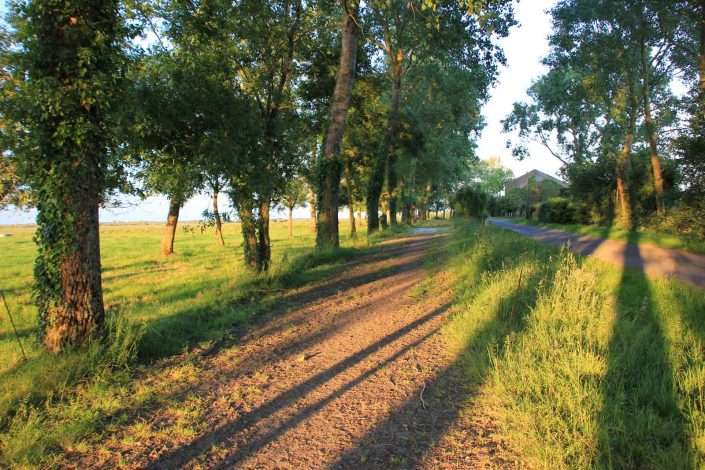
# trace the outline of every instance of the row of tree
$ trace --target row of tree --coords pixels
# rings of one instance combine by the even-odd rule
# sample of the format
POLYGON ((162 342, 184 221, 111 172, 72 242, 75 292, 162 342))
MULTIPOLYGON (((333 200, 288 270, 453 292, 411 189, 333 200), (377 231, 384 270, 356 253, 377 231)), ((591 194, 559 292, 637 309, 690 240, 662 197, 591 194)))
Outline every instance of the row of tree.
POLYGON ((29 0, 15 3, 2 31, 1 119, 3 204, 32 205, 37 208, 35 287, 43 341, 47 350, 58 351, 91 337, 103 324, 98 208, 126 193, 167 195, 170 205, 162 253, 172 253, 180 207, 197 191, 213 196, 213 220, 222 244, 218 196, 226 195, 241 221, 245 264, 256 270, 267 270, 271 261, 270 212, 278 202, 292 207, 300 202, 303 190, 316 210, 317 248, 324 249, 339 246, 338 214, 341 203, 352 207, 366 205, 368 232, 380 229, 380 211, 389 224, 406 221, 450 201, 454 190, 469 177, 467 165, 475 159, 473 138, 483 125, 480 110, 503 57, 493 43, 493 36, 505 36, 513 22, 510 2, 502 0, 352 0, 308 2, 301 0, 172 0, 141 3, 87 0, 29 0))
POLYGON ((516 156, 526 155, 525 140, 534 140, 546 146, 563 164, 562 172, 571 185, 570 194, 592 214, 590 222, 616 223, 626 227, 655 223, 695 211, 705 218, 705 36, 705 0, 561 0, 551 10, 554 31, 550 37, 550 53, 543 61, 549 70, 534 82, 528 92, 530 101, 516 104, 504 123, 506 131, 518 130, 521 140, 513 149, 516 156), (673 93, 681 87, 684 93, 673 93))

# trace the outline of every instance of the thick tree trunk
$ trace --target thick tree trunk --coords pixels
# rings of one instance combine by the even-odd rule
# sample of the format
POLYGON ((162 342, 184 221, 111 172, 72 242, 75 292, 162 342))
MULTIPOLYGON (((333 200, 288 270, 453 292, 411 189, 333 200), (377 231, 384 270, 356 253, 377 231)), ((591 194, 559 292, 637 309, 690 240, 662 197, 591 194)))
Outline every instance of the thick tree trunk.
POLYGON ((388 207, 389 205, 389 222, 391 226, 396 225, 397 201, 396 195, 397 185, 397 171, 396 169, 399 133, 399 117, 401 90, 402 63, 403 55, 400 49, 392 60, 392 65, 391 69, 392 75, 391 79, 392 83, 388 128, 388 136, 390 144, 387 162, 387 185, 389 196, 388 207))
POLYGON ((258 265, 258 247, 255 222, 254 219, 252 206, 251 208, 247 203, 244 204, 239 204, 238 212, 240 217, 241 229, 243 236, 244 259, 245 265, 251 269, 256 269, 258 265))
POLYGON ((293 207, 288 207, 288 236, 289 238, 293 238, 293 207))
POLYGON ((222 223, 219 211, 218 204, 218 198, 219 192, 216 190, 214 190, 213 195, 213 208, 215 220, 216 234, 216 242, 218 246, 223 246, 225 245, 222 233, 222 223))
POLYGON ((642 93, 645 123, 649 143, 656 196, 657 210, 657 214, 660 218, 665 215, 665 206, 664 187, 660 161, 658 153, 655 126, 652 120, 650 105, 649 74, 647 46, 642 42, 641 52, 643 80, 642 93))
POLYGON ((344 14, 342 22, 342 41, 339 68, 331 106, 330 121, 324 147, 324 154, 320 164, 322 165, 322 179, 319 190, 319 208, 317 234, 317 248, 322 249, 339 247, 338 218, 338 197, 341 173, 340 153, 345 123, 350 101, 357 57, 358 37, 358 31, 356 18, 359 0, 354 0, 349 10, 344 0, 343 0, 344 14))
POLYGON ((181 205, 181 200, 173 195, 170 199, 170 203, 167 221, 161 244, 161 254, 164 256, 168 256, 174 253, 174 242, 181 205))
POLYGON ((268 271, 271 261, 271 246, 269 230, 270 220, 270 201, 263 201, 260 205, 258 238, 259 244, 258 271, 268 271))
POLYGON ((73 218, 73 228, 75 235, 75 243, 72 249, 60 258, 58 275, 61 291, 61 298, 58 303, 51 305, 42 313, 43 339, 45 348, 52 352, 60 352, 66 345, 77 345, 88 339, 101 330, 104 323, 104 309, 102 293, 98 207, 99 193, 97 181, 82 182, 87 188, 84 199, 72 207, 68 207, 68 212, 73 218))
POLYGON ((311 189, 308 194, 308 199, 310 215, 310 230, 309 228, 310 233, 316 233, 317 222, 316 211, 316 201, 314 192, 311 189))

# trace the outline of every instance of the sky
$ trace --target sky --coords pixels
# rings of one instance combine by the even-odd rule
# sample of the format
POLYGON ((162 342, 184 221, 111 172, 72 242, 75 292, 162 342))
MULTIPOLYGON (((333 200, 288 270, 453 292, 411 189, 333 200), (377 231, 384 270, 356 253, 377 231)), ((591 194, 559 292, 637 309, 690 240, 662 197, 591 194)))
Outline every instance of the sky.
MULTIPOLYGON (((513 102, 527 100, 526 91, 534 79, 545 71, 540 61, 548 52, 547 37, 550 33, 550 18, 546 12, 557 0, 521 0, 514 8, 519 25, 513 28, 508 37, 498 41, 505 53, 508 65, 501 68, 496 87, 491 91, 491 98, 484 107, 483 111, 487 125, 478 140, 477 154, 482 160, 499 155, 504 166, 511 168, 516 177, 535 168, 552 175, 556 175, 561 163, 539 144, 530 143, 528 147, 530 156, 522 161, 517 161, 506 147, 507 140, 517 136, 502 133, 501 121, 511 111, 513 102)), ((165 221, 168 208, 168 199, 163 196, 155 196, 143 201, 126 198, 123 208, 101 208, 100 222, 156 221, 165 221)), ((189 200, 181 210, 180 219, 185 221, 199 220, 203 211, 212 207, 208 197, 200 195, 189 200)), ((0 211, 0 225, 34 223, 36 211, 22 212, 11 209, 0 211)), ((301 208, 294 211, 294 217, 303 218, 308 217, 308 209, 301 208)), ((226 198, 221 198, 221 211, 229 211, 226 198)), ((5 1, 0 0, 0 10, 5 13, 5 1)), ((272 216, 284 217, 284 212, 272 216)))

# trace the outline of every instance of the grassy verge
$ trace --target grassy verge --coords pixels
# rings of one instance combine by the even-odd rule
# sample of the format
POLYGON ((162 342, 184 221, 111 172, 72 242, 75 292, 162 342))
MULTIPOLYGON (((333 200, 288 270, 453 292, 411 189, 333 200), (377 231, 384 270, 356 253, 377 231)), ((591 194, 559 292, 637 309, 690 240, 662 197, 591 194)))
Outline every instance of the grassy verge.
MULTIPOLYGON (((273 266, 268 275, 256 275, 242 268, 239 226, 231 223, 225 226, 226 248, 216 247, 211 234, 194 234, 179 230, 176 245, 177 254, 169 259, 159 259, 158 250, 162 226, 149 224, 109 226, 102 227, 101 237, 103 256, 105 301, 109 314, 108 341, 93 344, 88 348, 56 356, 45 354, 35 336, 36 314, 31 299, 32 266, 35 250, 31 238, 33 229, 24 227, 2 228, 12 236, 0 239, 0 249, 9 255, 0 259, 0 283, 12 308, 29 361, 22 362, 10 325, 4 318, 0 323, 0 467, 51 466, 55 452, 69 453, 98 438, 104 429, 119 422, 140 406, 153 400, 161 388, 138 389, 134 379, 156 363, 185 352, 183 360, 188 363, 188 351, 205 346, 234 326, 248 326, 258 313, 266 310, 279 299, 283 290, 325 278, 340 269, 340 262, 357 255, 380 237, 351 239, 343 235, 342 248, 327 252, 314 252, 314 235, 309 233, 307 221, 296 222, 294 238, 287 238, 285 223, 275 223, 272 228, 273 266)), ((347 234, 347 226, 340 231, 347 234)))
POLYGON ((491 405, 496 410, 502 437, 523 459, 526 466, 538 468, 697 468, 705 465, 705 315, 705 292, 676 281, 648 278, 638 271, 623 270, 590 258, 579 258, 494 227, 463 223, 455 229, 447 267, 456 280, 456 303, 461 310, 444 329, 450 345, 456 350, 469 380, 493 399, 491 405))
POLYGON ((644 230, 629 230, 612 226, 585 225, 573 224, 548 224, 522 218, 508 218, 511 222, 557 229, 594 237, 626 241, 637 243, 650 244, 671 249, 677 249, 700 254, 705 254, 705 241, 674 235, 644 230))

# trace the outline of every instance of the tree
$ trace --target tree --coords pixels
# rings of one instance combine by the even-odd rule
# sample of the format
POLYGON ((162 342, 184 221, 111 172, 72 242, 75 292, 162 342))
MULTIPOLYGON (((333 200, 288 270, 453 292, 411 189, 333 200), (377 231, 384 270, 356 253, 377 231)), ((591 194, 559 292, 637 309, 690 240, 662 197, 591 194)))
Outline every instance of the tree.
POLYGON ((293 210, 297 207, 304 206, 307 200, 308 188, 306 180, 301 177, 296 177, 288 183, 281 197, 281 202, 288 210, 288 235, 291 239, 293 235, 293 210))
POLYGON ((16 95, 3 114, 26 130, 12 152, 23 182, 29 186, 38 211, 36 240, 38 252, 35 268, 35 296, 39 309, 41 335, 45 348, 56 353, 69 346, 83 343, 101 331, 105 317, 102 294, 98 210, 107 188, 111 168, 115 166, 112 118, 123 88, 121 78, 125 62, 121 47, 126 34, 118 1, 71 0, 58 2, 53 0, 33 0, 16 8, 11 17, 16 47, 3 54, 2 64, 12 64, 12 74, 17 80, 16 95))
POLYGON ((317 249, 334 248, 339 246, 338 220, 338 195, 341 173, 340 155, 344 129, 352 91, 358 47, 358 30, 357 19, 359 0, 346 1, 340 0, 344 11, 341 26, 341 49, 339 69, 331 105, 329 125, 325 140, 323 156, 320 162, 320 185, 318 201, 319 207, 317 221, 317 249))

